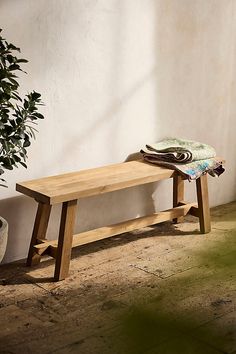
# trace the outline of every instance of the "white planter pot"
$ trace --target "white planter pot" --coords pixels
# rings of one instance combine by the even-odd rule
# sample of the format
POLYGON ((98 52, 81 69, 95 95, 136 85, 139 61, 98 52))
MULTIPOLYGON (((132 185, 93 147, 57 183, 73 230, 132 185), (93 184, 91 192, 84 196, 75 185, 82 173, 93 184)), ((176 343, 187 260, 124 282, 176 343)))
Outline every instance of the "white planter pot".
POLYGON ((1 262, 5 254, 7 244, 8 234, 8 224, 6 220, 1 217, 0 218, 0 262, 1 262))

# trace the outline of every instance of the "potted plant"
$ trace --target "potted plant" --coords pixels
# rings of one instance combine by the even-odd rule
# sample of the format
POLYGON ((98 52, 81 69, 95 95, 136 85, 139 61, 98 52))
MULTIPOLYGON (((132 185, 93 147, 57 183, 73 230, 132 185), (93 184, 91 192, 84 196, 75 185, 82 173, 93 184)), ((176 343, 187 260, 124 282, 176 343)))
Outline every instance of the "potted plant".
MULTIPOLYGON (((26 168, 27 150, 35 136, 37 120, 44 118, 42 114, 38 112, 38 106, 42 104, 40 94, 34 91, 29 93, 24 97, 20 96, 18 91, 19 87, 17 72, 24 72, 21 68, 21 64, 27 63, 27 59, 18 58, 19 48, 12 44, 7 42, 1 35, 2 30, 0 28, 0 175, 2 175, 6 169, 10 170, 21 165, 26 168)), ((4 255, 7 241, 7 236, 8 226, 6 221, 0 217, 0 263, 4 255)), ((0 186, 6 186, 6 182, 1 176, 0 181, 0 186)))

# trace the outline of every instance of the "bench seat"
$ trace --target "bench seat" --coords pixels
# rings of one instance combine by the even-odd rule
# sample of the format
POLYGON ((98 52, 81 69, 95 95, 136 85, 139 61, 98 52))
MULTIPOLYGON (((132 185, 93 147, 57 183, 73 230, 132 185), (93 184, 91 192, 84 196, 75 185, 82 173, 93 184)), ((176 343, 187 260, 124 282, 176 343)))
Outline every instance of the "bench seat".
POLYGON ((51 205, 85 197, 101 194, 121 189, 138 185, 157 181, 173 177, 176 173, 175 171, 146 163, 145 161, 140 160, 122 163, 75 172, 48 177, 20 183, 16 184, 16 190, 33 198, 40 202, 51 205))

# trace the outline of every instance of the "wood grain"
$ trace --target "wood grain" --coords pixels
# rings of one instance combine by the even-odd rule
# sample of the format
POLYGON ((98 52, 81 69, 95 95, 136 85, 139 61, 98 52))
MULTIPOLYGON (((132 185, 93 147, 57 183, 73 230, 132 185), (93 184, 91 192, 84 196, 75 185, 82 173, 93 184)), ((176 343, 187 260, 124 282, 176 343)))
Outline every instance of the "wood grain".
POLYGON ((172 170, 149 164, 140 160, 138 161, 133 161, 117 164, 76 172, 38 179, 30 181, 19 183, 16 186, 16 190, 22 193, 34 198, 38 201, 49 204, 54 204, 89 196, 101 194, 113 191, 138 185, 152 182, 172 177, 177 173, 172 170))
POLYGON ((209 205, 208 189, 207 178, 207 173, 196 180, 197 197, 198 203, 199 216, 200 228, 201 233, 208 233, 212 230, 211 229, 210 210, 209 205))
MULTIPOLYGON (((184 199, 184 180, 180 175, 176 175, 173 179, 173 207, 178 207, 180 204, 184 199)), ((183 222, 184 218, 182 215, 181 217, 177 218, 176 217, 173 221, 176 223, 178 223, 183 222)))
POLYGON ((69 271, 69 267, 71 256, 71 251, 74 225, 76 208, 77 204, 77 200, 73 200, 68 202, 64 202, 62 206, 62 210, 60 226, 58 242, 58 247, 56 261, 54 279, 56 281, 65 279, 67 276, 69 271))
POLYGON ((50 205, 39 203, 38 206, 34 225, 32 235, 31 241, 28 254, 27 262, 27 266, 35 265, 39 263, 41 258, 39 254, 35 253, 34 246, 37 242, 37 239, 45 239, 49 220, 51 209, 51 205, 50 205))

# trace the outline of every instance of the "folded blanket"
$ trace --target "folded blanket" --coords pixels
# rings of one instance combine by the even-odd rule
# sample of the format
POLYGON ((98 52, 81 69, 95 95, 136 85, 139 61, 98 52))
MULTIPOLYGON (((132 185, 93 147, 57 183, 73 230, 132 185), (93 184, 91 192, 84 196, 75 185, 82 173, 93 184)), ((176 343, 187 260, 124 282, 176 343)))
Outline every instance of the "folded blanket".
POLYGON ((156 143, 147 145, 141 152, 149 155, 154 157, 159 160, 164 161, 170 162, 185 163, 200 160, 212 158, 216 156, 216 152, 215 152, 214 148, 206 144, 201 143, 190 140, 181 139, 173 138, 168 138, 156 143))
POLYGON ((193 180, 208 172, 211 176, 218 176, 224 172, 223 163, 220 159, 215 157, 216 155, 214 148, 208 145, 189 140, 171 138, 152 144, 148 145, 143 149, 141 151, 145 160, 152 163, 172 169, 178 170, 179 172, 190 180, 193 180))

